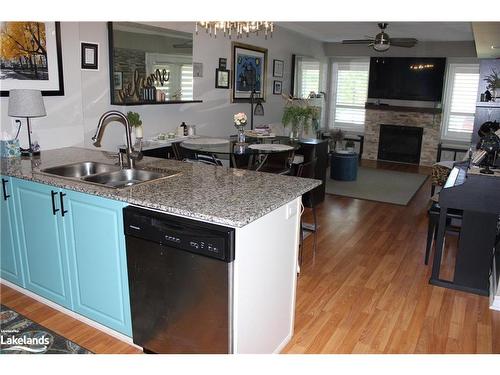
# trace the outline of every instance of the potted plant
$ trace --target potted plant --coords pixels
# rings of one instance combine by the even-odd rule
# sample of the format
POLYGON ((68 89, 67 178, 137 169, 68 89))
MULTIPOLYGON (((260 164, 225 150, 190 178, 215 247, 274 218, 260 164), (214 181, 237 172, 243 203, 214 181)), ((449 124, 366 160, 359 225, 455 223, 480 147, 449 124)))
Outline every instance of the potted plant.
POLYGON ((500 89, 500 77, 498 73, 493 69, 492 68, 492 72, 484 78, 484 80, 487 84, 487 89, 491 90, 492 97, 492 101, 495 101, 497 88, 498 89, 500 89))
POLYGON ((345 145, 346 150, 349 151, 354 151, 355 147, 355 145, 353 141, 352 140, 348 140, 345 145))
MULTIPOLYGON (((299 99, 300 100, 288 100, 285 106, 283 111, 282 122, 285 127, 291 124, 291 128, 290 139, 299 139, 303 130, 308 131, 310 122, 317 110, 315 107, 309 106, 307 101, 299 99)), ((318 116, 316 114, 316 119, 318 116)))
POLYGON ((140 118, 140 115, 136 112, 129 111, 127 114, 127 118, 129 122, 129 124, 135 131, 135 137, 139 138, 143 138, 143 133, 142 122, 140 118))
POLYGON ((343 141, 344 137, 344 132, 340 129, 332 129, 330 132, 330 142, 329 146, 331 151, 335 151, 337 149, 337 145, 342 143, 341 142, 343 141))

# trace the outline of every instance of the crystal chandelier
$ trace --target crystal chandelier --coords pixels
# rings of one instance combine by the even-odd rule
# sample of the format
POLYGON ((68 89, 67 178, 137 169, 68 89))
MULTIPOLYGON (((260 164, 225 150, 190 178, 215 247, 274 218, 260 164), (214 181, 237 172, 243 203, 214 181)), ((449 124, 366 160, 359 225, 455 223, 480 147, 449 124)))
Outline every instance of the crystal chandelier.
POLYGON ((216 38, 218 33, 222 33, 224 37, 228 36, 230 40, 233 37, 240 40, 245 34, 247 38, 252 33, 259 34, 259 32, 263 32, 266 40, 269 34, 272 37, 274 26, 273 22, 263 21, 201 21, 196 23, 195 30, 198 35, 198 27, 205 29, 206 33, 216 38))

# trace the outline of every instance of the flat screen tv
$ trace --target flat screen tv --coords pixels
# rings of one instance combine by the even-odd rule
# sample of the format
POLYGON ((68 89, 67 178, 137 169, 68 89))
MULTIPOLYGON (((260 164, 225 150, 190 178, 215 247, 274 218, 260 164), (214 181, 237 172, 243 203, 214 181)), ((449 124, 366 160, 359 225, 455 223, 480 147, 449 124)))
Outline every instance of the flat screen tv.
POLYGON ((446 62, 446 58, 392 58, 372 57, 370 61, 370 66, 368 96, 369 98, 384 99, 393 99, 423 101, 433 101, 437 102, 441 101, 442 96, 444 75, 446 62))

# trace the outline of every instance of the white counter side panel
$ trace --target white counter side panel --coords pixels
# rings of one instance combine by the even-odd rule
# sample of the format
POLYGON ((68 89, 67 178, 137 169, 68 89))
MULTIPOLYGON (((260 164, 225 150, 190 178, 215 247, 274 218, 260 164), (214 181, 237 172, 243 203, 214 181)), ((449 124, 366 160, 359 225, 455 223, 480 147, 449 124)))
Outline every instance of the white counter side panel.
POLYGON ((236 250, 234 266, 234 298, 233 325, 234 353, 279 353, 292 337, 294 320, 297 262, 299 239, 300 197, 245 226, 236 230, 236 250))

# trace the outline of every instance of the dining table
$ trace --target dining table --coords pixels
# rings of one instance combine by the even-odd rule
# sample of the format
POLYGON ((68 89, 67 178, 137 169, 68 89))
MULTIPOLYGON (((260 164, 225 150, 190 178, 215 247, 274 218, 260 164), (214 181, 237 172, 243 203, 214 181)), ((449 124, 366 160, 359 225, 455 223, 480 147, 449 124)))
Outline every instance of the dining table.
POLYGON ((198 137, 185 140, 180 143, 180 147, 190 152, 198 154, 208 155, 214 159, 229 159, 231 167, 259 170, 266 162, 268 156, 272 154, 287 153, 291 155, 291 159, 293 159, 293 154, 300 146, 299 142, 284 136, 266 137, 251 137, 247 136, 244 143, 239 143, 236 136, 231 136, 226 138, 222 138, 207 136, 198 136, 198 137))

